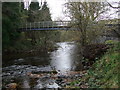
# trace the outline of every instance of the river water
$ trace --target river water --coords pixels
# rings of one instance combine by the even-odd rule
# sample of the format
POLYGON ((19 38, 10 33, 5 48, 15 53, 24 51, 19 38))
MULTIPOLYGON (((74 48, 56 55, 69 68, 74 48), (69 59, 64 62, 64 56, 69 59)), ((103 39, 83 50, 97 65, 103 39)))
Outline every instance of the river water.
POLYGON ((27 88, 33 87, 34 88, 42 88, 46 87, 51 88, 55 88, 59 87, 57 83, 54 82, 56 81, 49 79, 51 78, 42 78, 37 79, 35 83, 33 83, 34 81, 28 78, 27 74, 32 72, 33 73, 38 73, 49 72, 55 70, 61 74, 61 75, 65 75, 70 71, 79 71, 83 69, 83 67, 80 61, 81 59, 81 57, 79 53, 79 49, 75 43, 73 42, 61 42, 59 43, 55 43, 59 46, 58 49, 52 52, 46 52, 38 53, 37 55, 31 56, 22 57, 22 55, 20 59, 20 55, 19 53, 19 57, 15 57, 14 59, 8 59, 3 60, 2 77, 2 82, 4 86, 10 83, 12 83, 14 82, 20 85, 20 87, 27 88), (51 82, 53 83, 49 85, 48 83, 52 83, 51 82))

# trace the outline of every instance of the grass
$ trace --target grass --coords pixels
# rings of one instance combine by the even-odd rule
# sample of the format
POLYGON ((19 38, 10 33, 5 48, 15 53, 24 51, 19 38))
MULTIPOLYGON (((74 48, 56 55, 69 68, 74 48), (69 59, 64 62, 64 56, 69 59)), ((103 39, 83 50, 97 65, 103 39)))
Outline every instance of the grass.
POLYGON ((89 70, 88 69, 88 73, 86 77, 88 77, 88 83, 90 86, 91 87, 96 88, 94 87, 105 88, 118 88, 119 86, 119 79, 118 81, 119 73, 119 68, 120 70, 119 65, 120 56, 119 52, 120 48, 120 43, 115 43, 113 48, 112 48, 99 60, 95 63, 94 63, 93 67, 89 70), (94 80, 94 82, 89 81, 91 80, 92 77, 94 80))
POLYGON ((77 82, 75 81, 84 82, 88 83, 90 89, 91 88, 119 88, 120 84, 119 80, 120 78, 119 79, 120 73, 119 74, 120 66, 120 53, 119 55, 120 51, 119 53, 120 49, 120 42, 116 43, 114 43, 112 48, 109 49, 107 53, 104 54, 104 56, 102 56, 100 60, 98 60, 93 64, 91 69, 87 70, 87 74, 84 76, 79 80, 74 81, 75 84, 77 82))

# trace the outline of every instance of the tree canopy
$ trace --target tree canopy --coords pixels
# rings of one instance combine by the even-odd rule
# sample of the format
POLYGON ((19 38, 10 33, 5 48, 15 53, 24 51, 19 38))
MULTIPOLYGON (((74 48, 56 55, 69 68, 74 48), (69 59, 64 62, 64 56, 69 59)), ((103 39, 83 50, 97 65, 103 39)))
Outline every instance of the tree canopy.
MULTIPOLYGON (((33 22, 48 21, 52 21, 51 16, 48 5, 47 6, 47 2, 44 2, 43 6, 39 6, 39 3, 37 2, 31 2, 30 7, 29 5, 29 10, 25 10, 23 5, 25 5, 21 2, 22 3, 18 2, 3 2, 2 5, 2 26, 3 24, 2 28, 3 38, 2 37, 3 48, 7 48, 14 45, 19 39, 23 33, 17 31, 17 30, 20 26, 21 25, 26 23, 27 22, 33 22)), ((41 37, 43 41, 44 38, 48 38, 44 40, 46 40, 46 41, 50 39, 47 39, 51 37, 48 37, 48 33, 50 34, 50 32, 46 32, 47 31, 42 32, 38 31, 34 32, 35 31, 31 32, 33 31, 29 32, 25 33, 24 31, 25 36, 24 40, 31 39, 32 39, 32 43, 41 42, 41 37)))
POLYGON ((20 18, 22 14, 21 14, 20 10, 20 6, 18 5, 21 3, 16 2, 12 3, 4 2, 2 4, 2 30, 3 38, 2 36, 3 47, 6 47, 8 45, 12 45, 17 38, 18 40, 19 34, 16 30, 17 30, 21 22, 21 18, 20 18))

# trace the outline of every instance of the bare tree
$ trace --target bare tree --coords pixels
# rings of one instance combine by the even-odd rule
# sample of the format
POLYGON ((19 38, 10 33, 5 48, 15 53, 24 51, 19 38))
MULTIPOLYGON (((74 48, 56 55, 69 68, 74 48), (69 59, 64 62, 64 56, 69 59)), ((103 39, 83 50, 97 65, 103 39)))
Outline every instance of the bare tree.
POLYGON ((118 14, 118 19, 115 21, 118 23, 118 27, 114 29, 113 30, 113 31, 117 36, 120 40, 120 30, 119 32, 120 26, 119 25, 120 21, 119 17, 120 13, 120 2, 116 2, 116 4, 119 6, 113 6, 111 3, 107 2, 109 6, 110 7, 115 10, 117 11, 114 13, 118 14))
POLYGON ((67 4, 66 2, 66 6, 67 8, 66 13, 69 13, 69 17, 70 17, 72 22, 74 22, 73 26, 77 28, 78 28, 78 29, 80 33, 80 40, 81 40, 80 42, 82 46, 86 45, 87 43, 87 38, 89 38, 87 35, 87 31, 91 29, 89 28, 93 29, 90 27, 94 27, 94 23, 97 21, 98 17, 101 17, 99 16, 108 10, 106 7, 105 9, 106 5, 106 4, 102 2, 68 2, 67 4))
POLYGON ((110 7, 116 9, 120 9, 120 5, 119 7, 120 2, 118 2, 118 6, 114 6, 108 2, 107 2, 110 7))

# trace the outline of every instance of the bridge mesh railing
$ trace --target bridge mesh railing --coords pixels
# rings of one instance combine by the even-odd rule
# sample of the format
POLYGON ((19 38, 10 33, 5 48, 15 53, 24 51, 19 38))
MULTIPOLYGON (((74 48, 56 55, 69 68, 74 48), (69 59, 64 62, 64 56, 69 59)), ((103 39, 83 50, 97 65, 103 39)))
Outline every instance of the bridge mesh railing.
POLYGON ((26 30, 30 29, 29 30, 37 28, 37 29, 40 28, 64 28, 70 26, 70 22, 68 21, 62 21, 64 22, 60 21, 44 21, 40 22, 33 22, 24 24, 20 27, 25 30, 26 30))
MULTIPOLYGON (((67 29, 65 28, 69 29, 68 28, 72 30, 76 29, 75 30, 77 29, 76 26, 77 28, 76 24, 77 26, 76 22, 72 21, 74 22, 68 21, 42 21, 40 22, 35 22, 27 23, 23 24, 20 28, 22 29, 20 30, 53 30, 51 29, 60 30, 58 29, 62 30, 60 29, 67 29)), ((106 24, 104 25, 108 27, 106 27, 107 29, 110 28, 111 30, 111 27, 114 28, 114 25, 112 24, 106 24)), ((89 29, 91 26, 91 25, 94 26, 99 25, 100 27, 100 25, 95 23, 94 25, 93 23, 89 25, 88 26, 89 29)))

